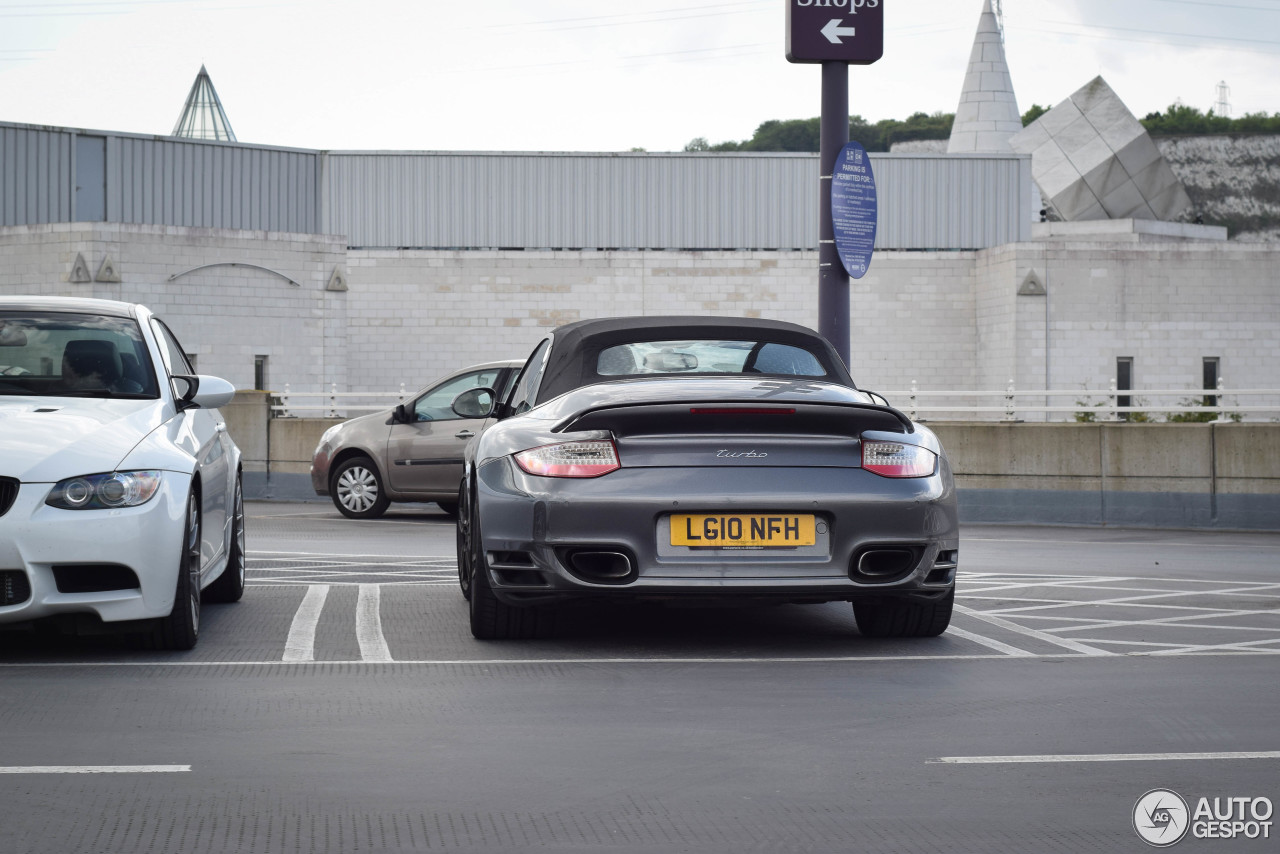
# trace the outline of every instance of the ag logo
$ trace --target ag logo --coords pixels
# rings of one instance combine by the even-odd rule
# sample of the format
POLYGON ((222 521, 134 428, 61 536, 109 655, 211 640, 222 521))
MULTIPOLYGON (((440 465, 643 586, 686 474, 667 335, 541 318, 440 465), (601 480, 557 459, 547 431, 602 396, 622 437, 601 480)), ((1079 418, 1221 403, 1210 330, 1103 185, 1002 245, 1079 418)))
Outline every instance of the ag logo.
POLYGON ((1145 842, 1156 847, 1166 847, 1174 845, 1186 835, 1190 822, 1190 817, 1186 802, 1175 791, 1164 789, 1153 789, 1139 798, 1134 807, 1132 821, 1134 829, 1145 842))

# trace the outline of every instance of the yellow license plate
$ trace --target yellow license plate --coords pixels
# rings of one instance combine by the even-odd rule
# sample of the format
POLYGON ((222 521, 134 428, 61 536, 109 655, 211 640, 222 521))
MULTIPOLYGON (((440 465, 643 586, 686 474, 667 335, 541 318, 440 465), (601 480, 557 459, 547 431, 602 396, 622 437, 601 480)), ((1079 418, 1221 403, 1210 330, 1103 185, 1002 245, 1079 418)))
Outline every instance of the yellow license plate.
POLYGON ((812 514, 675 514, 670 517, 670 544, 676 546, 725 548, 742 547, 788 547, 811 546, 816 544, 816 519, 812 514))

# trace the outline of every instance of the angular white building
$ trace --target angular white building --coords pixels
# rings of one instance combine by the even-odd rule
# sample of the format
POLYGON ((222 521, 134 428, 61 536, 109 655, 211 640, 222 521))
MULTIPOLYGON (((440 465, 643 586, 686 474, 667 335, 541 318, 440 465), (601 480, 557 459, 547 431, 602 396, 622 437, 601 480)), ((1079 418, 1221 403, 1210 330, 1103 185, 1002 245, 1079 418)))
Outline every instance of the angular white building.
POLYGON ((946 152, 952 154, 981 153, 1008 153, 1012 150, 1009 144, 1009 138, 1023 129, 1005 53, 1002 32, 990 0, 985 0, 946 152))

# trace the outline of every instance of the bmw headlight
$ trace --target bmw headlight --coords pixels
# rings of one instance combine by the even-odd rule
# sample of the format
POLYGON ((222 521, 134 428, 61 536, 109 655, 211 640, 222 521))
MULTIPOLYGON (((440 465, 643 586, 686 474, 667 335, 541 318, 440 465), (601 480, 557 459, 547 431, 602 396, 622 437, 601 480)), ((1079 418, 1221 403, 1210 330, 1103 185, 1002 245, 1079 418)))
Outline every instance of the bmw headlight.
POLYGON ((102 473, 65 479, 54 486, 45 503, 53 507, 72 510, 95 509, 111 509, 136 506, 143 504, 152 498, 158 490, 161 480, 161 472, 152 470, 102 473))

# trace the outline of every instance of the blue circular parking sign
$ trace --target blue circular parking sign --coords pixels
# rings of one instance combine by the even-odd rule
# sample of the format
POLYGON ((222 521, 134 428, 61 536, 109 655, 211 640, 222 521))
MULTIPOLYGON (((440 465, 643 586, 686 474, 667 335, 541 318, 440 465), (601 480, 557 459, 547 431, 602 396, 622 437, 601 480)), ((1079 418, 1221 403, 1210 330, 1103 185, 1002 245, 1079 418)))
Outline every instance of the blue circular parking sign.
POLYGON ((858 280, 866 273, 870 265, 877 228, 877 191, 869 157, 864 147, 858 142, 849 142, 841 150, 834 165, 831 188, 832 220, 835 240, 841 262, 851 277, 858 280))

